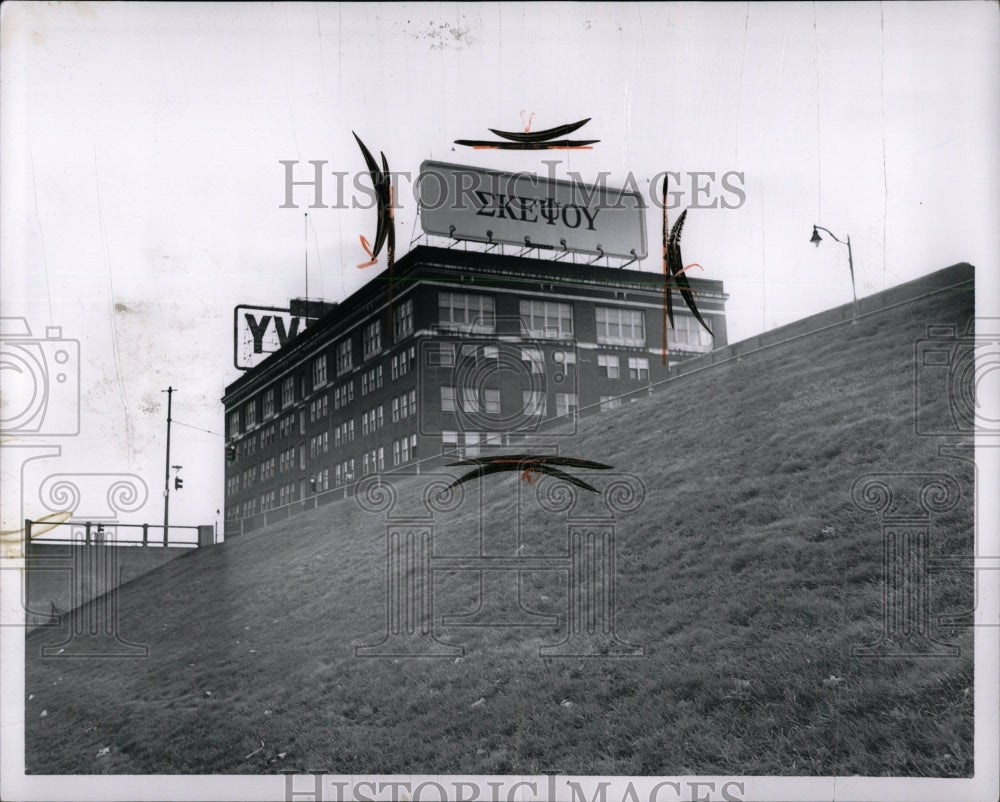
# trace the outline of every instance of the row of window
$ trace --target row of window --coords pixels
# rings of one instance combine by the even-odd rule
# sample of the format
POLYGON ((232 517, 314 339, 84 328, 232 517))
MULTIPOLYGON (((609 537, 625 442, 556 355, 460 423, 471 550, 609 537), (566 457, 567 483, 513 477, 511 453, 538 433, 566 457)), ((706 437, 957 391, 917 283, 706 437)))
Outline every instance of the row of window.
MULTIPOLYGON (((461 388, 461 393, 456 393, 456 387, 440 387, 441 401, 441 411, 448 412, 483 413, 489 415, 497 415, 501 414, 500 389, 461 388)), ((522 405, 519 414, 531 416, 545 416, 547 412, 547 394, 541 390, 521 390, 522 405)), ((578 406, 578 397, 576 393, 555 393, 556 415, 561 416, 576 413, 578 406)))
POLYGON ((412 389, 407 392, 395 397, 391 401, 392 421, 397 422, 417 413, 416 394, 416 390, 412 389))
POLYGON ((310 402, 309 407, 309 419, 311 423, 324 417, 328 414, 328 405, 329 395, 324 393, 322 396, 310 402))
MULTIPOLYGON (((447 412, 481 413, 499 415, 501 410, 499 389, 462 387, 460 392, 453 386, 442 386, 440 390, 441 410, 447 412)), ((412 389, 391 399, 392 422, 396 422, 417 414, 416 390, 412 389)), ((521 413, 531 416, 547 415, 546 394, 540 390, 523 390, 521 413)), ((376 432, 384 426, 383 406, 379 405, 363 413, 361 417, 362 436, 376 432)), ((620 356, 600 353, 597 358, 600 377, 612 379, 620 379, 620 356)), ((633 380, 649 380, 649 361, 643 357, 627 357, 628 377, 633 380)), ((561 416, 574 412, 578 405, 576 393, 555 393, 556 415, 561 416)), ((355 440, 354 422, 352 418, 334 427, 335 446, 355 440)), ((327 400, 325 396, 310 403, 310 421, 314 422, 328 414, 327 400)), ((329 441, 328 433, 321 433, 310 440, 310 451, 313 456, 326 451, 329 441)), ((255 452, 257 438, 246 438, 239 445, 239 456, 248 457, 255 452)), ((279 430, 282 437, 293 434, 295 417, 292 413, 279 422, 279 430)), ((541 359, 541 353, 526 348, 522 355, 533 369, 540 364, 534 357, 541 359)), ((261 441, 264 446, 274 439, 274 426, 262 430, 261 441)), ((378 381, 380 370, 372 372, 374 381, 378 381)), ((304 418, 299 428, 304 434, 304 418)))
MULTIPOLYGON (((620 371, 620 359, 618 355, 598 354, 599 377, 616 379, 621 378, 620 371)), ((649 362, 647 358, 633 357, 628 357, 628 377, 633 380, 649 380, 649 362)))
POLYGON ((361 389, 361 395, 364 396, 370 392, 374 392, 376 389, 380 389, 383 385, 383 369, 381 365, 377 366, 367 371, 362 374, 361 389))
POLYGON ((362 434, 365 435, 376 432, 384 426, 383 409, 382 404, 362 414, 362 434))
POLYGON ((364 452, 362 456, 362 465, 363 475, 366 475, 384 470, 384 447, 379 446, 369 451, 364 452))
MULTIPOLYGON (((494 298, 490 295, 441 291, 438 296, 440 328, 467 333, 494 334, 496 326, 494 298)), ((539 338, 572 338, 574 334, 573 308, 571 303, 538 300, 521 300, 519 307, 523 335, 539 338)), ((643 310, 599 306, 595 308, 597 344, 646 347, 645 317, 643 310)), ((711 348, 712 338, 693 318, 677 316, 672 337, 675 343, 702 348, 711 348)), ((383 345, 382 320, 377 318, 364 325, 361 333, 363 358, 366 362, 380 353, 383 345)), ((414 333, 413 299, 393 306, 395 341, 414 333)), ((353 369, 352 335, 347 335, 334 346, 335 371, 338 378, 353 369)), ((412 346, 391 358, 391 376, 395 379, 411 370, 415 355, 412 346)), ((321 354, 312 359, 312 390, 325 386, 329 378, 327 355, 321 354)), ((295 382, 293 376, 286 376, 280 383, 280 408, 285 409, 295 402, 295 382)), ((274 389, 268 388, 262 395, 262 408, 264 421, 276 414, 274 389)), ((370 371, 362 376, 362 395, 382 386, 381 366, 376 376, 370 371)), ((257 425, 256 398, 243 405, 244 430, 257 425)), ((539 350, 523 356, 533 372, 541 372, 543 363, 539 350)), ((353 384, 334 396, 335 410, 353 398, 353 384)), ((240 433, 239 415, 233 410, 229 422, 230 436, 240 433)), ((306 395, 304 377, 302 395, 306 395)))
MULTIPOLYGON (((295 459, 295 448, 293 447, 279 453, 279 471, 283 472, 294 469, 295 459)), ((301 468, 306 467, 302 463, 301 468)), ((303 449, 303 457, 304 455, 304 447, 303 449)))
POLYGON ((328 452, 329 448, 329 432, 324 432, 315 436, 310 439, 310 458, 315 458, 319 455, 328 452))
MULTIPOLYGON (((408 300, 393 306, 393 329, 395 343, 413 333, 414 323, 413 300, 408 300)), ((382 351, 383 336, 381 319, 377 318, 364 326, 362 330, 362 348, 363 360, 367 361, 376 356, 382 351)), ((336 373, 338 377, 353 369, 353 352, 351 335, 347 335, 335 345, 336 373)))
MULTIPOLYGON (((417 459, 417 435, 413 433, 392 441, 393 467, 417 459)), ((255 466, 227 479, 226 486, 227 497, 233 495, 252 486, 256 481, 257 470, 255 466)), ((382 445, 362 453, 362 469, 364 476, 385 469, 385 450, 382 445)), ((354 480, 354 458, 349 458, 334 466, 334 479, 335 487, 354 480)), ((314 492, 321 492, 329 489, 329 468, 320 469, 310 477, 310 486, 314 492)), ((328 438, 325 434, 310 440, 310 455, 315 457, 328 451, 328 438)), ((278 499, 280 505, 294 499, 294 482, 281 487, 278 499)), ((282 471, 294 465, 294 448, 280 454, 279 466, 282 471)), ((261 464, 261 481, 274 477, 275 459, 271 459, 261 464)), ((265 510, 274 506, 272 490, 268 507, 268 493, 261 495, 261 509, 265 510)))
MULTIPOLYGON (((260 481, 265 481, 275 476, 276 470, 282 472, 295 468, 295 447, 282 451, 277 458, 273 457, 260 463, 260 481)), ((417 449, 417 434, 411 434, 393 441, 393 466, 416 459, 417 449)), ((257 481, 257 466, 251 466, 240 473, 228 478, 226 482, 226 496, 234 495, 254 485, 257 481)), ((364 474, 384 469, 384 447, 377 447, 365 453, 363 457, 364 474)), ((323 433, 310 439, 310 459, 329 452, 329 433, 323 433)), ((338 429, 338 435, 345 441, 354 439, 353 424, 342 432, 338 429)), ((304 445, 300 450, 300 470, 305 468, 304 445)), ((342 474, 347 475, 346 461, 340 464, 342 474)), ((321 471, 312 477, 320 476, 321 471)), ((338 478, 337 485, 342 482, 338 478)))
POLYGON ((442 431, 442 449, 444 454, 453 454, 461 458, 470 458, 480 456, 482 445, 497 446, 507 445, 503 441, 503 435, 496 433, 464 432, 460 433, 455 431, 442 431))
POLYGON ((393 453, 393 465, 395 466, 417 459, 417 434, 412 434, 393 441, 392 445, 393 453))

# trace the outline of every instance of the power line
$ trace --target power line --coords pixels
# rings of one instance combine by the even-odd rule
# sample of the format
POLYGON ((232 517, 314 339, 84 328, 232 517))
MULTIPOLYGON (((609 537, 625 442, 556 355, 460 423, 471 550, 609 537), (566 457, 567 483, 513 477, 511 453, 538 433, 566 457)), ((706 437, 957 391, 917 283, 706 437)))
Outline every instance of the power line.
POLYGON ((187 424, 174 419, 173 422, 175 425, 179 425, 196 430, 214 435, 220 437, 224 439, 224 435, 213 431, 202 429, 202 428, 187 424))

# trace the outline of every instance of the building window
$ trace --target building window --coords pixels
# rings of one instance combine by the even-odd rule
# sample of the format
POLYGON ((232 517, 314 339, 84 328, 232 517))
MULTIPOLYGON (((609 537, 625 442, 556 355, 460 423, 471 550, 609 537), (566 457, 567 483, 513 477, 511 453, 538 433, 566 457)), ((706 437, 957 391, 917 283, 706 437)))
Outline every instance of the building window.
POLYGON ((391 411, 393 423, 416 413, 416 389, 410 391, 392 399, 391 411))
POLYGON ((230 437, 235 437, 240 433, 239 420, 239 411, 232 411, 229 416, 229 433, 230 437))
POLYGON ((455 345, 452 343, 440 343, 438 346, 438 354, 439 356, 438 367, 453 367, 455 364, 455 345))
POLYGON ((281 387, 281 405, 283 409, 294 402, 294 376, 289 376, 282 380, 281 387))
POLYGON ((560 417, 575 414, 578 408, 578 402, 576 393, 555 393, 556 409, 556 415, 560 417))
POLYGON ((336 348, 336 360, 337 376, 343 375, 352 368, 352 364, 351 341, 349 336, 339 343, 336 348))
POLYGON ((382 427, 384 422, 382 406, 378 406, 363 414, 362 417, 362 435, 366 434, 373 433, 382 427))
POLYGON ((414 322, 413 317, 413 300, 408 300, 400 304, 395 305, 393 309, 394 325, 394 333, 395 341, 398 342, 403 338, 412 334, 414 322))
POLYGON ((465 412, 473 412, 477 413, 481 411, 477 390, 475 387, 462 387, 461 400, 462 410, 465 412))
POLYGON ((457 432, 451 431, 441 431, 442 445, 442 454, 449 455, 457 453, 458 436, 457 432))
POLYGON ((399 440, 393 441, 393 464, 396 465, 407 462, 414 458, 416 454, 416 435, 405 436, 399 440))
POLYGON ((521 350, 521 359, 527 366, 531 373, 544 373, 544 355, 540 349, 529 348, 521 350))
POLYGON ((499 415, 500 411, 500 393, 499 389, 484 389, 483 394, 483 408, 485 413, 495 415, 499 415))
POLYGON ((577 357, 575 351, 568 351, 558 350, 553 355, 553 361, 562 368, 563 373, 569 377, 576 374, 577 357))
POLYGON ((335 410, 339 409, 352 402, 354 397, 353 380, 334 389, 334 406, 335 410))
POLYGON ((363 454, 363 474, 368 475, 368 474, 384 470, 384 448, 381 446, 363 454))
POLYGON ((601 411, 606 411, 618 408, 622 406, 622 398, 611 396, 600 396, 600 407, 601 411))
POLYGON ((608 378, 615 379, 620 378, 619 367, 619 359, 617 355, 599 354, 598 357, 599 377, 604 378, 608 378))
POLYGON ((495 328, 494 301, 491 296, 448 292, 441 291, 439 295, 439 321, 443 328, 465 332, 484 333, 493 333, 495 328))
POLYGON ((391 362, 391 375, 394 380, 406 374, 411 369, 415 356, 415 348, 411 346, 409 349, 405 349, 392 357, 391 362))
POLYGON ((262 396, 263 414, 263 419, 266 420, 274 416, 275 412, 274 401, 274 393, 273 389, 267 389, 262 396))
POLYGON ((649 380, 649 364, 647 358, 637 358, 631 357, 628 359, 629 371, 629 378, 635 380, 649 380))
POLYGON ((709 351, 713 345, 713 337, 693 316, 677 315, 674 320, 675 326, 672 334, 674 344, 690 346, 692 350, 709 351))
POLYGON ((319 388, 326 384, 327 378, 327 356, 323 354, 316 357, 313 362, 312 371, 312 385, 313 389, 319 388))
POLYGON ((363 347, 364 359, 367 360, 378 354, 381 350, 381 321, 377 318, 363 328, 363 347))
POLYGON ((353 457, 342 462, 335 466, 335 484, 338 486, 346 482, 350 482, 354 480, 355 462, 353 457))
POLYGON ((440 387, 441 399, 441 407, 442 411, 455 411, 455 387, 440 387))
POLYGON ((310 458, 315 459, 318 455, 328 452, 329 444, 329 432, 325 432, 310 439, 310 458))
POLYGON ((479 432, 467 432, 464 437, 465 445, 464 456, 467 458, 472 458, 480 456, 480 447, 481 437, 479 432))
POLYGON ((312 422, 326 416, 328 412, 328 395, 324 394, 321 398, 318 398, 310 402, 310 422, 312 422))
POLYGON ((524 390, 522 393, 523 410, 525 415, 540 416, 546 415, 546 399, 544 391, 524 390))
POLYGON ((340 424, 334 428, 334 443, 335 447, 339 447, 343 444, 355 440, 355 431, 353 418, 340 424))
POLYGON ((380 365, 362 374, 362 380, 361 395, 364 396, 383 386, 383 370, 381 365, 380 365))
POLYGON ((596 326, 598 343, 607 344, 645 347, 646 341, 644 318, 641 310, 624 309, 598 306, 596 310, 596 326))
POLYGON ((529 336, 536 337, 561 338, 571 338, 573 334, 573 323, 572 308, 571 304, 536 300, 521 300, 520 305, 520 316, 529 336))

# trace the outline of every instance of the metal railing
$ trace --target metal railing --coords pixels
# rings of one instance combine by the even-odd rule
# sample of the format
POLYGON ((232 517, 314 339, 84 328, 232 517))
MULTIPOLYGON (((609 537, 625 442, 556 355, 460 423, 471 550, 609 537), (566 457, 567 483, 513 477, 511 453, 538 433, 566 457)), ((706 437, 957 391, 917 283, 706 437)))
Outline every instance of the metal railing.
POLYGON ((165 547, 198 548, 198 526, 170 526, 143 524, 128 524, 98 521, 33 521, 26 518, 24 531, 28 542, 45 544, 92 545, 109 545, 127 547, 165 547), (193 537, 176 537, 178 530, 193 532, 193 537), (56 527, 69 527, 68 532, 61 532, 56 527), (118 530, 127 530, 123 534, 118 530))

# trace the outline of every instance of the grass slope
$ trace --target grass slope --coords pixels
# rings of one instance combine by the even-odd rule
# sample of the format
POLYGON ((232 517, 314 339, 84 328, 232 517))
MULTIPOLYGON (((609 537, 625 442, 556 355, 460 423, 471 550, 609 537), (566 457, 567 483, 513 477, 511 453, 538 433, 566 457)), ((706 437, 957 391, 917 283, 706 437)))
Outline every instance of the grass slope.
MULTIPOLYGON (((447 628, 439 637, 465 646, 464 660, 357 659, 353 646, 378 642, 385 630, 385 525, 352 501, 320 508, 269 528, 177 560, 119 590, 121 636, 152 647, 145 660, 43 660, 40 647, 64 639, 49 629, 27 636, 26 765, 32 773, 247 773, 294 769, 349 773, 437 773, 700 774, 969 776, 972 772, 973 700, 972 638, 966 630, 940 632, 963 649, 959 658, 855 659, 850 646, 875 641, 880 631, 882 562, 880 521, 851 504, 850 487, 859 475, 875 472, 934 471, 952 474, 966 491, 957 509, 932 519, 931 549, 942 554, 972 553, 972 471, 967 464, 938 457, 935 440, 914 435, 912 354, 928 323, 965 323, 972 313, 971 292, 943 293, 676 380, 661 392, 619 410, 582 420, 579 434, 559 442, 565 454, 606 462, 643 478, 646 501, 618 522, 617 628, 620 638, 646 646, 644 659, 540 659, 536 646, 559 639, 565 623, 554 629, 447 628)), ((477 547, 476 485, 456 512, 438 514, 435 553, 468 553, 477 547)), ((485 487, 486 541, 510 545, 515 490, 528 486, 507 473, 485 487)), ((473 572, 435 574, 435 617, 475 609, 480 591, 473 572)), ((564 613, 566 578, 548 570, 523 575, 522 598, 532 611, 564 613)), ((543 554, 564 541, 565 524, 555 515, 524 515, 521 554, 543 554)), ((945 574, 933 582, 932 614, 971 608, 971 578, 945 574)), ((421 505, 417 487, 399 485, 398 510, 421 505)), ((490 601, 512 610, 516 601, 499 590, 490 601)))

